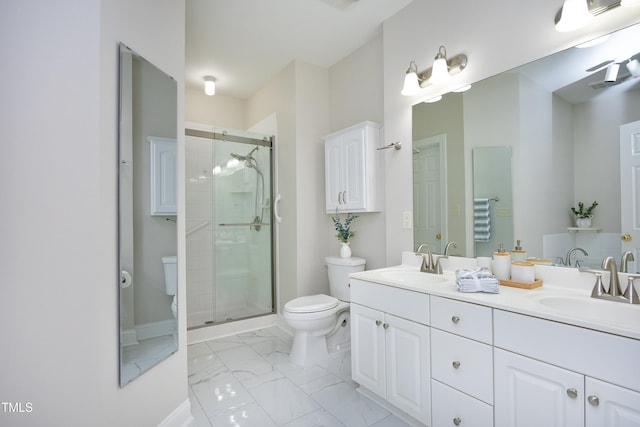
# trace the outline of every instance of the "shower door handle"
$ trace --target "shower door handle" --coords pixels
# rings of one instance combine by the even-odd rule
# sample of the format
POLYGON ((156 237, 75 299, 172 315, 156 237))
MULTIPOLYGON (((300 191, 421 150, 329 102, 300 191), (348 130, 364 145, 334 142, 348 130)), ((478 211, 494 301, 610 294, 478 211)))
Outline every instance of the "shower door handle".
POLYGON ((282 219, 279 213, 279 204, 281 199, 281 195, 282 194, 278 193, 274 201, 274 215, 277 222, 277 223, 281 223, 282 221, 282 219))

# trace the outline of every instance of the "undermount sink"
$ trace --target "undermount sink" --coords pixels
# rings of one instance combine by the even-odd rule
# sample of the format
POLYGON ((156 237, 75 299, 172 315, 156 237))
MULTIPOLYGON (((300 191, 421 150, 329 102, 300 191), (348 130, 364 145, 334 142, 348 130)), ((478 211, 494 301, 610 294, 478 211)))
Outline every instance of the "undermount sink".
POLYGON ((405 270, 386 270, 378 273, 382 279, 390 281, 404 283, 414 285, 426 285, 443 283, 449 280, 444 276, 417 271, 405 270))
POLYGON ((636 326, 640 324, 640 305, 634 305, 622 302, 609 301, 596 299, 588 297, 582 297, 562 295, 546 295, 536 298, 537 302, 552 311, 582 319, 624 325, 636 326))

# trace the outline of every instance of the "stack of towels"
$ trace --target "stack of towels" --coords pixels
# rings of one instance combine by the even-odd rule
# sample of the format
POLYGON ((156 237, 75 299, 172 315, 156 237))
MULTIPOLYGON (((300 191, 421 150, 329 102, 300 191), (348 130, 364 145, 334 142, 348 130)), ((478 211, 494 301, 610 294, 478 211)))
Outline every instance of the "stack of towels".
POLYGON ((456 270, 456 280, 457 290, 460 292, 476 292, 499 293, 499 280, 485 268, 478 268, 473 270, 463 270, 465 269, 456 270))
POLYGON ((490 220, 490 210, 489 199, 485 198, 474 199, 474 240, 478 242, 488 242, 491 236, 490 229, 491 231, 490 220))

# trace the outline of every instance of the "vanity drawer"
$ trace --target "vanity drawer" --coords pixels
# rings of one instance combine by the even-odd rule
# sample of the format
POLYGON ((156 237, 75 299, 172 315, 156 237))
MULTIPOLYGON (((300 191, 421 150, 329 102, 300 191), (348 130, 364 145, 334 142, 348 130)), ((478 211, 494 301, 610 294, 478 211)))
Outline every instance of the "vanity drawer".
POLYGON ((482 427, 491 427, 494 425, 493 414, 493 407, 447 386, 432 379, 432 427, 439 427, 473 426, 482 427))
POLYGON ((489 344, 493 343, 492 334, 492 308, 445 298, 433 296, 431 298, 431 326, 459 335, 489 344))
POLYGON ((379 310, 405 319, 414 321, 425 325, 429 325, 429 300, 430 296, 427 294, 375 283, 356 279, 350 279, 350 292, 351 302, 379 310))
POLYGON ((493 404, 493 352, 491 346, 432 328, 431 333, 431 344, 432 378, 457 389, 489 404, 493 404))

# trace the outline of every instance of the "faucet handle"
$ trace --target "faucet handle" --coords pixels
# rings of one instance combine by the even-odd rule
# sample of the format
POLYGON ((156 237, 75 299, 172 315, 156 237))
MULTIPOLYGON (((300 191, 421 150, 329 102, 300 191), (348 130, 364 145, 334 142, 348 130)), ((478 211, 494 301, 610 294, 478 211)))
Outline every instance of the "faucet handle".
POLYGON ((596 282, 592 290, 591 297, 594 298, 598 298, 607 293, 604 286, 602 279, 602 272, 600 271, 588 269, 582 269, 582 268, 578 270, 581 272, 585 272, 593 274, 596 276, 596 282))
POLYGON ((626 289, 623 295, 624 299, 631 304, 640 304, 640 298, 634 286, 634 280, 640 278, 640 275, 628 275, 628 284, 626 289))

